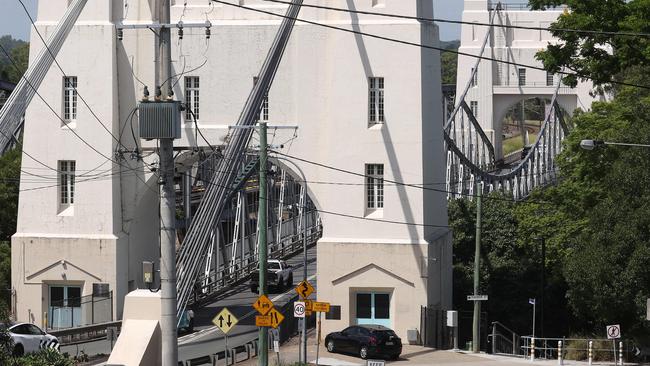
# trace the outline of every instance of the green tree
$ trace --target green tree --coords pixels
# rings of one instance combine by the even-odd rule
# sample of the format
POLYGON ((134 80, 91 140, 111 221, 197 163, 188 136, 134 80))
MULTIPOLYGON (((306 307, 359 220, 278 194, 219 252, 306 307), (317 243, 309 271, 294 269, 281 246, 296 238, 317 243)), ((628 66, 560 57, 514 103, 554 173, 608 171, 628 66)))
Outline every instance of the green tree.
POLYGON ((625 72, 631 68, 650 66, 650 38, 620 34, 621 32, 650 33, 650 0, 528 0, 533 9, 539 9, 566 4, 570 10, 561 15, 551 26, 551 33, 562 41, 547 45, 547 49, 538 53, 538 58, 543 62, 546 69, 555 73, 565 68, 570 72, 577 73, 580 77, 571 76, 565 78, 565 83, 574 87, 579 79, 590 78, 600 85, 607 84, 612 80, 623 80, 625 72), (568 32, 564 29, 590 30, 613 32, 613 34, 603 34, 568 32))
POLYGON ((7 80, 13 83, 17 84, 20 80, 25 71, 27 70, 29 58, 29 44, 23 44, 18 46, 11 51, 11 55, 14 63, 10 62, 5 66, 4 71, 6 75, 7 80))
MULTIPOLYGON (((441 52, 441 59, 442 84, 456 84, 457 72, 457 64, 458 56, 456 53, 448 52, 441 52)), ((454 51, 458 49, 460 44, 460 41, 452 41, 448 42, 441 42, 441 47, 445 49, 454 51)))

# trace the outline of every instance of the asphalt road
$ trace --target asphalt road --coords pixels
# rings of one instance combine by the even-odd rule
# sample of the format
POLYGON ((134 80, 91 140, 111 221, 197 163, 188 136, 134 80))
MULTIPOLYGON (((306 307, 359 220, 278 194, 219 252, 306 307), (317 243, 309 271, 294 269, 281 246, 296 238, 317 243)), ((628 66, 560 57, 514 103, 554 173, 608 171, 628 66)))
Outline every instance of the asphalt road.
MULTIPOLYGON (((220 329, 212 324, 212 320, 225 306, 238 319, 238 323, 230 332, 228 336, 228 348, 235 348, 258 338, 258 328, 254 325, 256 312, 252 306, 258 295, 251 292, 248 283, 239 286, 225 294, 221 298, 199 310, 195 311, 195 332, 179 338, 179 360, 185 360, 192 359, 223 351, 225 347, 225 338, 220 329)), ((302 254, 287 261, 293 268, 294 286, 279 293, 275 292, 268 295, 276 306, 281 306, 287 303, 296 293, 293 288, 303 280, 302 254)), ((312 247, 308 251, 307 275, 310 283, 316 288, 316 247, 312 247)), ((315 298, 315 293, 311 296, 315 298)))
MULTIPOLYGON (((224 294, 216 301, 195 312, 195 333, 179 337, 179 360, 184 360, 196 358, 223 351, 225 347, 225 336, 217 327, 212 324, 212 320, 225 306, 238 318, 239 322, 230 332, 228 338, 228 348, 235 348, 258 338, 258 329, 254 324, 256 312, 252 307, 253 302, 257 299, 257 295, 251 292, 247 282, 224 294)), ((285 304, 296 294, 293 288, 303 280, 303 256, 299 255, 286 261, 293 266, 294 286, 279 293, 275 292, 268 295, 277 307, 285 304)), ((82 351, 88 355, 110 354, 111 344, 107 339, 81 344, 61 347, 61 352, 66 352, 71 355, 79 355, 82 351)), ((307 275, 310 283, 316 288, 316 246, 308 249, 308 256, 307 275)), ((311 298, 316 298, 314 293, 311 298)))

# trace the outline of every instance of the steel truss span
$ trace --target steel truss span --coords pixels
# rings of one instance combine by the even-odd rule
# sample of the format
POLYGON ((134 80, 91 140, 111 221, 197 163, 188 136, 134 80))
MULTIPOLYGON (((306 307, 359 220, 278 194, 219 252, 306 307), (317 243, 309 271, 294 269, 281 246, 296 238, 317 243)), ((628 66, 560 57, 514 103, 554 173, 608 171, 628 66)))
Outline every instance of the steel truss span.
MULTIPOLYGON (((225 149, 222 158, 217 160, 215 172, 206 188, 204 196, 190 225, 177 257, 177 276, 178 306, 177 313, 179 320, 183 311, 190 300, 197 284, 201 279, 201 273, 205 275, 206 257, 213 245, 214 227, 219 222, 227 202, 237 192, 232 189, 239 176, 239 172, 245 169, 247 163, 245 159, 245 153, 254 130, 238 128, 233 130, 232 137, 225 149)), ((274 40, 255 84, 240 116, 236 124, 238 126, 254 126, 257 120, 262 102, 272 83, 289 40, 295 23, 302 6, 302 0, 294 0, 288 9, 274 40)))
MULTIPOLYGON (((553 183, 556 179, 556 158, 562 149, 562 142, 570 131, 564 120, 563 112, 557 101, 562 79, 558 78, 554 93, 540 130, 538 138, 524 157, 512 166, 504 167, 501 162, 496 160, 494 146, 482 128, 474 113, 466 100, 468 92, 472 86, 482 58, 478 58, 462 94, 456 98, 455 107, 443 127, 444 140, 447 153, 446 160, 446 189, 449 199, 465 196, 473 197, 475 188, 480 182, 484 193, 499 191, 508 192, 516 200, 525 199, 535 187, 553 183)), ((478 57, 483 56, 495 28, 491 26, 484 39, 478 57)), ((494 24, 495 16, 502 10, 498 5, 490 15, 490 24, 494 24)))

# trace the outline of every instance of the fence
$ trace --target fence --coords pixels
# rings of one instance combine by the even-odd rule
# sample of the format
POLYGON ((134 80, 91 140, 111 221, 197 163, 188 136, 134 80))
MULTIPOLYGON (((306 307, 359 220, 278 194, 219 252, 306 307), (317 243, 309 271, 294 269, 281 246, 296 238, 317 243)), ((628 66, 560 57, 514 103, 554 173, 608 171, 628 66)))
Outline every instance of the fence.
POLYGON ((67 299, 58 303, 54 302, 49 307, 46 322, 46 328, 49 330, 57 330, 110 322, 114 321, 113 314, 113 291, 104 293, 94 294, 84 296, 77 298, 67 299))
POLYGON ((623 340, 564 338, 540 338, 528 336, 521 336, 520 354, 525 358, 530 359, 533 352, 536 359, 549 359, 556 360, 561 353, 563 360, 585 361, 589 361, 591 354, 591 361, 609 362, 620 361, 621 354, 624 361, 633 360, 636 347, 632 341, 628 340, 623 340))

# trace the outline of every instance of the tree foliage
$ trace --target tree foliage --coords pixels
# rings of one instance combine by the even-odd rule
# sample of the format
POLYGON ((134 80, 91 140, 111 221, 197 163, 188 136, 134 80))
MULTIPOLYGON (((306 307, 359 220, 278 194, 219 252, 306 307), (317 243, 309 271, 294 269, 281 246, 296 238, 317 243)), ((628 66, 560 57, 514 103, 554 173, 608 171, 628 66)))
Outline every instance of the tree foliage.
POLYGON ((0 45, 10 54, 11 59, 2 52, 0 52, 0 79, 14 83, 18 83, 23 74, 26 70, 28 66, 29 48, 29 43, 15 39, 8 35, 0 37, 0 45))
POLYGON ((549 44, 546 50, 540 51, 537 55, 548 71, 557 72, 564 68, 579 75, 566 77, 564 82, 574 87, 578 80, 592 79, 598 85, 608 84, 611 80, 620 80, 623 73, 634 67, 650 67, 650 37, 623 35, 622 32, 635 33, 650 33, 650 0, 528 0, 533 9, 539 9, 566 4, 570 10, 565 12, 551 26, 551 33, 562 42, 549 44), (565 29, 592 30, 606 32, 614 32, 614 34, 603 34, 568 32, 565 29))

